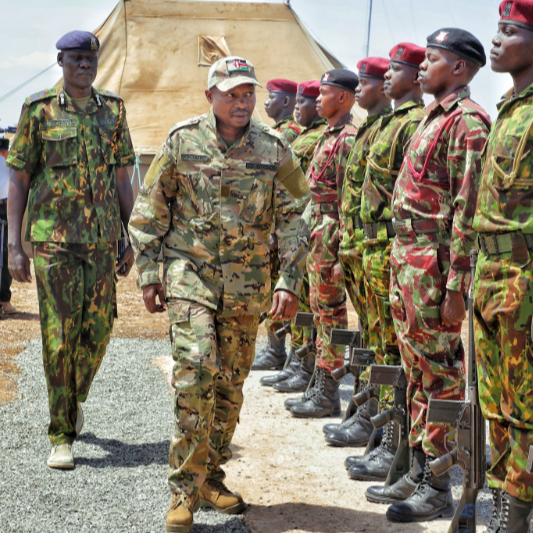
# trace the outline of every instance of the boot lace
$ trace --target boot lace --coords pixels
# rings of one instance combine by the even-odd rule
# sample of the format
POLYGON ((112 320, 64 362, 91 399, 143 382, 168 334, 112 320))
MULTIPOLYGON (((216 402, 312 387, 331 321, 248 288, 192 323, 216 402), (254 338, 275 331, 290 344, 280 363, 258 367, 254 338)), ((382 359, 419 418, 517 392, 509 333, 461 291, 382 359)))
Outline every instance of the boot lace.
POLYGON ((511 504, 510 500, 505 493, 502 493, 501 498, 501 507, 500 522, 500 526, 499 533, 507 533, 509 523, 510 509, 510 504, 511 504))
POLYGON ((492 513, 489 525, 485 533, 500 533, 500 512, 498 503, 499 497, 499 489, 491 488, 493 506, 492 507, 492 513))

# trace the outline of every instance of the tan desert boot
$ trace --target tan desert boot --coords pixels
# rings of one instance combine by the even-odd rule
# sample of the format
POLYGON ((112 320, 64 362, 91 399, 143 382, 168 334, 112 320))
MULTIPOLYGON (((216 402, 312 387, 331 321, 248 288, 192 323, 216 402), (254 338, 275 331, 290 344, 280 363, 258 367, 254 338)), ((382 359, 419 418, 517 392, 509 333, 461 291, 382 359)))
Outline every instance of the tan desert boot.
POLYGON ((181 494, 172 494, 172 499, 166 518, 166 531, 174 533, 188 533, 193 527, 193 513, 198 499, 198 495, 194 496, 188 496, 181 494))
POLYGON ((210 507, 216 510, 217 512, 227 514, 236 514, 244 511, 246 506, 240 494, 231 492, 222 482, 208 479, 204 483, 199 493, 198 507, 210 507))
POLYGON ((51 468, 62 469, 74 469, 74 460, 72 452, 72 445, 66 443, 55 446, 53 446, 49 457, 47 461, 47 465, 51 468))
POLYGON ((79 436, 83 427, 84 421, 84 414, 80 402, 77 402, 77 417, 75 429, 76 433, 76 436, 79 436))

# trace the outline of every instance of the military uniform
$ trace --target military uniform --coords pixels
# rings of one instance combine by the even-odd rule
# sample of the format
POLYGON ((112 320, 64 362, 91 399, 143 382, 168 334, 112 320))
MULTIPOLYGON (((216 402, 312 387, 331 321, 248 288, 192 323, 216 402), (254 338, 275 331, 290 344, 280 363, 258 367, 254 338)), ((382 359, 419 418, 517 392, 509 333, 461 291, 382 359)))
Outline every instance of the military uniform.
POLYGON ((176 392, 175 401, 176 431, 171 441, 169 480, 172 492, 189 496, 197 494, 206 479, 221 480, 225 477, 221 467, 231 458, 230 445, 243 401, 242 386, 251 366, 259 315, 270 306, 270 256, 268 238, 273 222, 279 239, 280 277, 276 287, 298 294, 302 283, 302 273, 308 246, 308 235, 300 217, 308 201, 309 191, 298 162, 282 136, 267 126, 252 120, 242 138, 228 147, 217 133, 215 116, 212 110, 207 114, 174 126, 147 173, 130 221, 130 233, 135 251, 141 288, 159 281, 158 257, 162 250, 164 268, 163 277, 170 318, 174 365, 172 384, 176 392))
POLYGON ((83 113, 62 88, 52 88, 35 94, 26 99, 6 165, 31 175, 26 236, 32 243, 40 309, 44 367, 48 385, 50 414, 49 436, 53 446, 74 442, 77 404, 84 401, 105 353, 113 323, 115 243, 120 237, 120 209, 116 183, 116 167, 132 166, 135 160, 122 99, 109 91, 93 88, 90 100, 83 113))
POLYGON ((285 117, 274 125, 274 129, 282 134, 287 141, 292 145, 292 144, 302 132, 302 128, 294 119, 292 114, 285 117))

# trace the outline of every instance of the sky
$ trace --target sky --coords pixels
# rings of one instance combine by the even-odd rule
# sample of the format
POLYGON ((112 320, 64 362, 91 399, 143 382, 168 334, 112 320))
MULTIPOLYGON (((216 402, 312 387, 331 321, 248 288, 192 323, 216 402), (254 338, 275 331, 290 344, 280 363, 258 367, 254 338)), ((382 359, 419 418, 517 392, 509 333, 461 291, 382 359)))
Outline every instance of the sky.
MULTIPOLYGON (((16 124, 25 96, 53 85, 61 76, 61 70, 57 65, 2 102, 2 97, 55 62, 57 52, 54 44, 65 33, 74 29, 93 31, 102 23, 117 4, 116 0, 0 0, 3 25, 0 34, 0 129, 16 124)), ((489 56, 492 38, 497 30, 499 0, 372 0, 373 4, 369 55, 387 57, 390 49, 399 42, 408 41, 425 46, 427 36, 437 29, 444 27, 459 27, 470 31, 481 40, 489 56)), ((317 40, 349 68, 355 70, 359 60, 365 57, 369 4, 370 0, 291 0, 292 7, 317 40)), ((509 75, 493 74, 488 64, 478 75, 472 84, 472 97, 495 118, 496 104, 504 93, 512 86, 509 75)))

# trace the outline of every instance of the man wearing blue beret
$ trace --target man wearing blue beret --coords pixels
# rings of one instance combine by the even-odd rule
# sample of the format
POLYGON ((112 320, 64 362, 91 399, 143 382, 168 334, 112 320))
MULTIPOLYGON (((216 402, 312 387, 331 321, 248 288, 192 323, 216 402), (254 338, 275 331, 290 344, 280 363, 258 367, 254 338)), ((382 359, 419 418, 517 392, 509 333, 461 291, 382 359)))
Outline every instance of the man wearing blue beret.
POLYGON ((112 329, 115 309, 115 271, 126 265, 124 275, 128 274, 133 262, 133 252, 128 248, 122 260, 116 265, 116 243, 121 233, 121 222, 126 229, 133 204, 133 196, 127 168, 135 159, 126 119, 126 113, 121 97, 92 86, 97 73, 99 42, 96 36, 88 32, 74 31, 68 33, 57 42, 57 61, 63 72, 63 85, 36 93, 26 99, 6 163, 12 169, 8 205, 9 237, 9 271, 17 282, 31 282, 30 262, 23 250, 21 240, 22 219, 27 203, 28 213, 25 239, 32 243, 40 309, 44 369, 47 381, 50 413, 49 436, 53 448, 46 464, 51 468, 70 469, 74 467, 72 444, 81 431, 83 420, 81 405, 87 398, 92 381, 103 359, 112 329))

